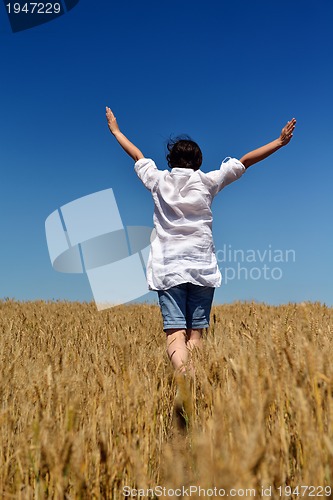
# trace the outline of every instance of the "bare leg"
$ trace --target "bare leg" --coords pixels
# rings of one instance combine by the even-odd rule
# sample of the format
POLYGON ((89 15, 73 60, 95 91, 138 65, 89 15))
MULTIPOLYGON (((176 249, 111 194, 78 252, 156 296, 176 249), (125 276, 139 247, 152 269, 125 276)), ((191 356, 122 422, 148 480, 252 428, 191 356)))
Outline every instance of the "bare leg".
MULTIPOLYGON (((189 328, 186 332, 186 346, 190 357, 192 352, 196 349, 200 349, 202 346, 202 335, 203 329, 193 329, 189 328)), ((188 371, 193 378, 194 374, 194 369, 193 364, 191 359, 190 361, 188 371)))
POLYGON ((167 335, 167 352, 170 359, 175 370, 175 380, 177 388, 177 391, 175 400, 174 415, 181 429, 185 430, 188 425, 188 420, 192 412, 192 402, 191 393, 188 380, 185 376, 187 373, 192 372, 192 368, 188 366, 189 350, 186 344, 187 339, 186 334, 186 329, 169 329, 165 331, 167 335))
POLYGON ((191 351, 195 348, 199 348, 199 350, 202 346, 202 335, 203 329, 187 329, 187 341, 186 345, 189 351, 191 351))
POLYGON ((165 331, 167 335, 167 352, 170 359, 176 372, 179 373, 184 373, 186 369, 186 365, 188 360, 189 353, 188 349, 186 345, 186 329, 168 329, 165 331))

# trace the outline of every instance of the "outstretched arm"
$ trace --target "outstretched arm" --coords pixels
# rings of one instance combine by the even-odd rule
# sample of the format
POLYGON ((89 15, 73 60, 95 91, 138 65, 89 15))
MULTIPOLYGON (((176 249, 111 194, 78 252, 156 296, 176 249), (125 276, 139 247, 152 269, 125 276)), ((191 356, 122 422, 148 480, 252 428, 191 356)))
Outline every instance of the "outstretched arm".
POLYGON ((282 147, 288 144, 293 136, 293 132, 295 128, 296 124, 296 118, 291 119, 282 130, 279 138, 257 149, 250 152, 243 156, 240 160, 243 165, 247 168, 252 165, 266 158, 275 152, 282 147))
POLYGON ((120 145, 124 150, 135 162, 144 157, 143 153, 133 144, 129 141, 125 135, 121 132, 117 123, 116 118, 110 108, 106 106, 106 116, 108 124, 110 131, 114 136, 117 140, 120 145))

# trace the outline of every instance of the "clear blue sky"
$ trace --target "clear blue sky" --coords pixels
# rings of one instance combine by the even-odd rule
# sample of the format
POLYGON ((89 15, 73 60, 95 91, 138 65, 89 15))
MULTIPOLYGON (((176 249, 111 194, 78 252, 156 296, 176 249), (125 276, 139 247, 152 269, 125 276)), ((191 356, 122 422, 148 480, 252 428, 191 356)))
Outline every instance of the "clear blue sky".
MULTIPOLYGON (((153 204, 149 193, 135 176, 131 159, 126 156, 109 133, 105 120, 105 105, 114 110, 121 128, 147 157, 153 157, 160 169, 165 169, 165 143, 169 136, 186 133, 200 144, 204 155, 203 171, 217 169, 225 156, 240 157, 248 151, 276 138, 287 119, 297 117, 297 128, 291 144, 262 163, 251 167, 240 180, 223 190, 213 202, 215 245, 221 256, 224 249, 260 252, 293 249, 296 261, 275 263, 267 259, 245 264, 236 260, 220 263, 222 275, 226 266, 237 271, 237 265, 258 269, 245 279, 245 271, 216 290, 215 301, 220 303, 251 299, 274 304, 311 300, 333 305, 332 270, 332 197, 333 171, 331 150, 332 138, 333 39, 332 34, 333 6, 329 1, 302 2, 255 0, 216 1, 122 2, 81 0, 71 11, 55 20, 27 31, 11 34, 3 3, 0 7, 1 78, 0 191, 0 296, 22 300, 45 299, 93 300, 86 276, 57 273, 50 264, 44 227, 46 217, 61 205, 91 193, 113 187, 124 225, 152 225, 153 204), (273 280, 268 270, 264 279, 262 266, 280 269, 273 280)), ((156 295, 151 293, 143 299, 152 300, 156 295)))

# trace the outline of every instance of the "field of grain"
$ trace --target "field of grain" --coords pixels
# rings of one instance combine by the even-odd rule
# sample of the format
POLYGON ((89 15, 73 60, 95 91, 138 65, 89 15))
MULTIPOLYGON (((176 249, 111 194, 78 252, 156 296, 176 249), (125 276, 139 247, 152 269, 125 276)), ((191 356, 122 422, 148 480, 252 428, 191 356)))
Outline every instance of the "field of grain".
POLYGON ((173 410, 176 388, 173 372, 165 351, 161 316, 157 306, 148 304, 120 306, 98 313, 94 304, 38 302, 22 303, 6 300, 0 303, 0 349, 1 363, 0 386, 0 498, 27 499, 123 498, 126 491, 137 498, 149 488, 159 498, 186 497, 190 491, 192 499, 233 490, 233 497, 287 498, 291 488, 311 486, 317 490, 303 490, 303 498, 318 496, 333 498, 329 491, 333 478, 333 309, 317 303, 293 304, 276 307, 252 303, 240 303, 213 307, 211 326, 206 335, 204 348, 193 356, 196 372, 192 395, 192 414, 184 430, 175 421, 173 410))

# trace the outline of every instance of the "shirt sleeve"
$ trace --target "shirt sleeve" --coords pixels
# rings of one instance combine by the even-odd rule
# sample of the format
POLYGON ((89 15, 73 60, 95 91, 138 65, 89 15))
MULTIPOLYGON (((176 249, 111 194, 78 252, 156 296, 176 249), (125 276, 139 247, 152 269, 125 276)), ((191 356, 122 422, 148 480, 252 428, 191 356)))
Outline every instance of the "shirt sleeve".
POLYGON ((134 168, 139 178, 147 189, 151 191, 157 182, 158 180, 160 171, 157 168, 155 162, 151 159, 146 158, 142 158, 135 163, 134 168))
POLYGON ((213 182, 212 192, 213 196, 214 196, 226 186, 231 183, 240 178, 245 171, 245 167, 238 159, 228 157, 223 160, 219 170, 212 171, 206 174, 213 182))

